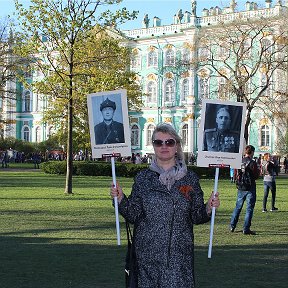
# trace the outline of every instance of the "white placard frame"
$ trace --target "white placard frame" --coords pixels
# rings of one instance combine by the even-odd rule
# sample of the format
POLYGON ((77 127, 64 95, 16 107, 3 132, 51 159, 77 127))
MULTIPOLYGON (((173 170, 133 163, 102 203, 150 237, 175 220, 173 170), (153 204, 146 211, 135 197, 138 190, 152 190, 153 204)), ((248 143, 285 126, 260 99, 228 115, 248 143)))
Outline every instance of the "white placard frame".
POLYGON ((198 136, 198 147, 197 166, 204 167, 211 167, 211 165, 221 166, 226 167, 237 168, 237 169, 241 168, 241 164, 243 155, 244 145, 244 134, 246 114, 246 104, 242 102, 223 101, 207 99, 203 99, 202 104, 201 119, 199 131, 198 136), (214 117, 213 120, 216 119, 216 115, 211 115, 209 111, 206 111, 208 105, 215 105, 215 110, 218 105, 224 106, 228 105, 230 109, 234 111, 234 115, 231 115, 233 121, 241 126, 239 130, 240 134, 239 149, 238 153, 215 151, 203 151, 204 131, 207 126, 205 122, 212 117, 214 117))
POLYGON ((127 96, 127 92, 124 88, 120 90, 108 91, 94 93, 87 95, 87 102, 89 122, 90 135, 90 139, 92 154, 92 158, 102 158, 103 155, 108 154, 119 154, 123 157, 131 156, 131 141, 129 123, 128 113, 127 96), (119 143, 97 144, 95 138, 95 134, 94 127, 102 121, 103 121, 103 117, 101 115, 100 107, 101 103, 107 99, 116 103, 116 108, 113 119, 123 124, 124 130, 124 143, 119 143))

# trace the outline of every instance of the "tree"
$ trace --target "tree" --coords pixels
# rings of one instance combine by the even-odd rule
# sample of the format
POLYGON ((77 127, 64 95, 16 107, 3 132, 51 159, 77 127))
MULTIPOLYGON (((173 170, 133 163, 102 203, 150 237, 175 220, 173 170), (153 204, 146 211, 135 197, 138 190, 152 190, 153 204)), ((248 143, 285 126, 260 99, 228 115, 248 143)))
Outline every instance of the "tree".
POLYGON ((283 103, 287 102, 287 84, 281 86, 274 80, 287 77, 288 45, 286 16, 282 14, 268 21, 263 18, 256 20, 245 19, 219 23, 218 27, 212 29, 208 26, 199 32, 199 44, 198 51, 199 69, 207 68, 211 78, 216 78, 214 92, 221 98, 235 100, 239 102, 245 102, 247 105, 247 113, 246 117, 244 137, 247 143, 249 135, 249 126, 251 122, 251 113, 254 108, 264 111, 269 118, 283 112, 285 107, 283 103))
POLYGON ((19 59, 13 52, 13 46, 16 41, 18 34, 14 30, 14 26, 12 21, 8 18, 2 18, 0 21, 0 138, 4 138, 4 134, 10 134, 8 133, 11 129, 12 125, 12 120, 11 116, 14 108, 15 108, 16 94, 16 84, 15 86, 17 72, 23 63, 23 59, 19 59))
POLYGON ((23 26, 25 45, 20 46, 21 56, 30 59, 33 65, 27 68, 39 69, 45 78, 49 76, 51 83, 49 91, 49 96, 56 100, 62 101, 64 109, 67 113, 63 119, 66 123, 65 127, 67 135, 67 167, 65 193, 72 194, 73 132, 73 119, 75 106, 74 104, 78 94, 77 87, 77 79, 82 76, 78 74, 78 68, 85 63, 85 58, 80 62, 76 55, 78 50, 85 41, 88 32, 96 25, 100 30, 104 30, 109 26, 121 23, 135 17, 135 12, 130 13, 124 8, 113 13, 105 9, 106 5, 118 4, 123 0, 72 0, 64 1, 58 0, 54 1, 50 0, 32 0, 30 7, 26 9, 16 0, 16 8, 18 12, 20 21, 23 26), (96 14, 100 9, 100 13, 96 14))
MULTIPOLYGON (((75 90, 77 90, 77 97, 74 97, 74 111, 73 116, 74 120, 73 131, 73 142, 74 152, 81 150, 90 150, 90 141, 88 121, 87 98, 87 94, 95 92, 112 90, 125 88, 128 92, 128 103, 130 107, 139 108, 141 104, 141 97, 140 88, 135 80, 136 74, 128 70, 127 66, 130 61, 130 51, 128 48, 121 46, 119 40, 111 37, 110 33, 96 27, 93 30, 88 32, 86 37, 81 43, 81 47, 75 51, 75 62, 79 63, 75 68, 75 72, 78 76, 75 80, 75 90)), ((54 126, 59 127, 56 133, 59 135, 60 139, 65 139, 66 130, 65 128, 66 122, 62 120, 67 118, 67 112, 63 107, 63 98, 54 100, 50 99, 52 109, 48 109, 44 115, 44 121, 53 121, 54 126)), ((57 75, 51 75, 34 85, 35 89, 41 94, 53 95, 53 86, 61 81, 57 75)))

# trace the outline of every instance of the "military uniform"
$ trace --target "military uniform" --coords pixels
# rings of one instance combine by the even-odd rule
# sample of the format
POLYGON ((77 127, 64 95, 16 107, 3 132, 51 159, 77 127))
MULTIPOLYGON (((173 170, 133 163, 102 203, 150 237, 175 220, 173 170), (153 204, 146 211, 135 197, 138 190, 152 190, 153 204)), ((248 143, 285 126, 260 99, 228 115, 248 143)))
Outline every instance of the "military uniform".
POLYGON ((116 121, 112 121, 111 125, 107 125, 104 121, 94 126, 95 138, 96 144, 106 144, 123 143, 125 142, 124 135, 124 129, 123 124, 116 121))
POLYGON ((204 132, 204 144, 203 151, 209 151, 228 152, 237 153, 239 152, 240 138, 239 132, 235 131, 228 130, 224 131, 217 130, 217 128, 212 128, 214 129, 206 129, 204 132))

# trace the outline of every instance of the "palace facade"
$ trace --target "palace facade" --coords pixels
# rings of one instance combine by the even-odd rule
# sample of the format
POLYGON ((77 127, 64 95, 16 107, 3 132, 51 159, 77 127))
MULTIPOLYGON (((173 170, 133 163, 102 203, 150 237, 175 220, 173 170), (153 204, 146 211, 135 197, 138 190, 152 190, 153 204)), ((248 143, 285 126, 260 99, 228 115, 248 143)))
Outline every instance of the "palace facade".
MULTIPOLYGON (((231 23, 235 21, 257 21, 264 18, 272 25, 279 25, 278 21, 288 10, 288 4, 277 1, 266 0, 260 8, 256 3, 247 1, 245 7, 245 11, 236 10, 237 5, 236 1, 232 0, 229 7, 203 9, 201 17, 196 14, 196 1, 191 1, 191 11, 178 10, 172 18, 172 25, 161 25, 161 21, 157 16, 150 20, 148 15, 144 16, 141 28, 137 29, 121 31, 124 43, 132 49, 131 69, 137 73, 139 82, 142 88, 143 107, 140 112, 129 110, 131 133, 132 152, 143 155, 153 153, 151 135, 156 125, 161 122, 167 122, 174 126, 182 137, 184 144, 184 152, 188 155, 197 153, 197 137, 200 123, 202 99, 219 99, 233 101, 237 101, 236 94, 227 89, 227 80, 209 66, 203 60, 208 50, 199 46, 201 31, 209 28, 210 32, 214 29, 219 33, 219 23, 231 23)), ((6 83, 19 92, 18 101, 8 101, 0 102, 0 110, 7 124, 1 128, 4 137, 12 136, 26 141, 39 142, 46 140, 53 131, 53 127, 45 124, 41 121, 43 113, 47 106, 45 98, 28 90, 20 83, 6 83)), ((282 105, 283 111, 276 112, 265 105, 269 102, 262 101, 262 106, 258 105, 252 112, 249 128, 249 143, 256 147, 256 155, 268 152, 275 154, 280 152, 281 138, 287 131, 287 124, 282 122, 288 109, 282 105)), ((273 98, 275 93, 283 95, 287 98, 287 75, 276 71, 273 75, 273 80, 262 96, 273 98)), ((263 76, 260 67, 255 77, 261 83, 263 76)), ((227 48, 218 53, 228 53, 227 48)), ((39 77, 39 75, 32 75, 32 82, 34 77, 39 77)), ((267 39, 274 35, 268 35, 267 39)), ((259 85, 258 90, 263 86, 259 85)))

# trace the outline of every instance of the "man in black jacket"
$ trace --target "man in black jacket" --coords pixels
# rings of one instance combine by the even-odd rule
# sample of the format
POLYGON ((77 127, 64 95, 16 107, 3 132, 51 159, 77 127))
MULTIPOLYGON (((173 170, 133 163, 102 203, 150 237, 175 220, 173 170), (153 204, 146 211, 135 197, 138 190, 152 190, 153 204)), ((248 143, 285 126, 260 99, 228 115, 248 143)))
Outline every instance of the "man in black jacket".
MULTIPOLYGON (((255 147, 251 145, 247 145, 245 148, 245 156, 242 160, 243 171, 242 172, 246 169, 250 176, 251 181, 248 189, 244 187, 238 187, 238 192, 237 196, 236 205, 231 218, 230 227, 230 232, 234 232, 245 200, 247 205, 246 210, 244 223, 243 228, 243 234, 248 235, 253 235, 257 234, 254 231, 250 230, 251 222, 256 201, 256 184, 255 180, 259 177, 260 171, 257 164, 253 159, 253 156, 255 151, 255 147)), ((236 182, 237 184, 237 179, 236 182)))
POLYGON ((113 120, 114 113, 116 109, 116 102, 112 101, 107 98, 106 100, 101 103, 100 108, 103 118, 103 122, 99 123, 100 124, 95 125, 94 129, 95 135, 95 140, 96 144, 108 144, 123 143, 125 142, 124 135, 124 129, 123 124, 113 120))

